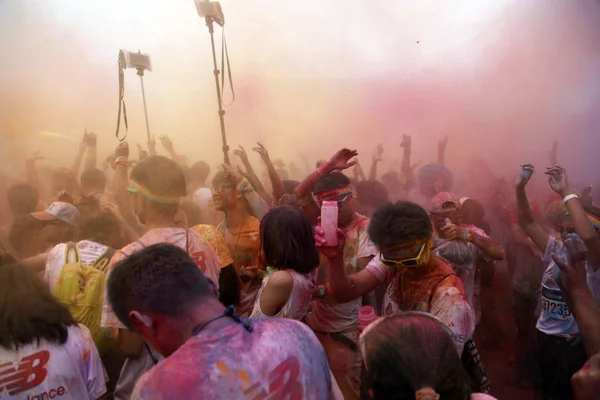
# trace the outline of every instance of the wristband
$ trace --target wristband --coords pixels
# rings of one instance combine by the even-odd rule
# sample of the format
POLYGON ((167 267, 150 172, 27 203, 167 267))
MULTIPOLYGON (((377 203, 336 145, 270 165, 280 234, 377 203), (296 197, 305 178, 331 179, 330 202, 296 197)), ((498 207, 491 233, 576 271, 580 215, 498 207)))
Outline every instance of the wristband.
POLYGON ((127 166, 128 164, 128 157, 124 156, 119 156, 115 158, 114 165, 116 166, 120 166, 118 165, 127 166))
POLYGON ((472 238, 472 234, 470 229, 468 228, 467 227, 464 231, 463 240, 466 242, 471 242, 472 238))
POLYGON ((254 188, 246 178, 245 178, 238 184, 237 188, 238 192, 242 195, 244 195, 246 193, 251 192, 255 190, 254 188))
POLYGON ((573 199, 579 199, 579 198, 577 194, 569 194, 563 198, 563 203, 565 204, 569 201, 573 199))

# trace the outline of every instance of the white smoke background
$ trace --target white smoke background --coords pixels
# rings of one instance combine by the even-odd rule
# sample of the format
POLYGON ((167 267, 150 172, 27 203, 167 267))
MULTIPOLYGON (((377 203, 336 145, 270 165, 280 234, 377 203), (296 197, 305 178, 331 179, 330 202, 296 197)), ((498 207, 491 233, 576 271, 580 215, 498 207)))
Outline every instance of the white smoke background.
MULTIPOLYGON (((231 146, 244 145, 249 152, 254 142, 263 141, 273 157, 300 164, 300 155, 307 156, 311 164, 342 146, 358 148, 365 169, 378 142, 385 145, 383 172, 399 162, 401 134, 413 136, 413 160, 435 161, 437 140, 448 134, 447 165, 460 176, 474 155, 485 160, 496 174, 513 177, 522 162, 534 162, 540 170, 548 164, 548 153, 554 140, 560 141, 559 158, 578 185, 597 184, 600 112, 600 6, 596 0, 511 0, 413 1, 401 0, 297 2, 276 0, 222 0, 236 100, 226 111, 227 136, 231 146)), ((94 2, 70 0, 0 0, 0 172, 7 177, 22 177, 25 155, 42 149, 48 165, 70 165, 85 127, 99 135, 100 159, 114 150, 117 107, 117 56, 119 48, 151 53, 154 70, 145 77, 151 131, 156 135, 170 134, 177 150, 191 162, 203 159, 216 166, 222 157, 209 35, 191 0, 107 0, 94 2), (65 134, 69 139, 40 137, 41 131, 65 134)), ((146 142, 145 128, 139 80, 134 70, 126 70, 125 93, 130 128, 127 140, 132 144, 146 142)), ((214 35, 220 55, 220 27, 214 35)), ((224 94, 226 104, 232 99, 227 88, 224 94)), ((251 161, 258 165, 258 157, 251 153, 251 161)))

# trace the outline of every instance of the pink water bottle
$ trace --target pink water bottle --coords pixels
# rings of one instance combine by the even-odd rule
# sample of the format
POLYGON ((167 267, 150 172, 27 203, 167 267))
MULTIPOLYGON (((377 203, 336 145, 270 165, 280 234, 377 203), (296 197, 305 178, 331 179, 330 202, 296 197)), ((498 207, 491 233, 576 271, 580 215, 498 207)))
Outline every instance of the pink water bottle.
POLYGON ((374 310, 372 306, 363 306, 358 309, 358 326, 361 331, 365 329, 369 324, 375 321, 377 317, 374 310))
POLYGON ((321 227, 324 232, 324 236, 326 241, 325 246, 332 247, 338 244, 337 238, 338 216, 338 205, 337 201, 323 201, 321 208, 321 227))

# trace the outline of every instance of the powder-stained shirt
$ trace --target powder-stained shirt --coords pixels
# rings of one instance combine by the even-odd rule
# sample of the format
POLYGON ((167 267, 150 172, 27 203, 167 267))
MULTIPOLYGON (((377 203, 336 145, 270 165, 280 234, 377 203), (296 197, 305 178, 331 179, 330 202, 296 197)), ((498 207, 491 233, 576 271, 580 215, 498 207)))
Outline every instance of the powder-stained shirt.
POLYGON ((0 399, 62 399, 66 400, 97 399, 106 393, 106 377, 101 360, 88 329, 84 325, 69 326, 67 341, 63 344, 51 343, 44 339, 20 347, 16 350, 10 350, 0 347, 0 399))
MULTIPOLYGON (((567 249, 562 241, 556 237, 550 236, 548 240, 546 250, 543 256, 543 261, 548 262, 549 266, 545 271, 542 278, 541 296, 542 300, 542 309, 536 325, 538 330, 548 335, 573 335, 578 333, 579 329, 576 320, 568 306, 558 285, 554 278, 556 271, 558 268, 551 255, 558 255, 566 253, 567 249)), ((600 269, 594 272, 590 265, 585 263, 587 283, 589 289, 595 299, 597 304, 600 305, 600 269)))
POLYGON ((287 399, 302 400, 343 400, 337 385, 331 374, 325 352, 312 331, 302 323, 288 319, 275 319, 250 320, 253 329, 250 333, 240 324, 236 323, 217 331, 212 331, 208 328, 190 339, 174 353, 162 361, 140 378, 132 395, 133 400, 149 399, 156 400, 170 399, 237 400, 287 399))
MULTIPOLYGON (((316 331, 332 333, 335 332, 340 332, 356 328, 358 321, 358 310, 362 303, 362 299, 358 298, 349 302, 340 304, 336 302, 332 296, 327 296, 323 299, 319 299, 311 301, 312 312, 307 315, 306 320, 307 324, 316 331)), ((369 218, 360 215, 347 227, 343 229, 346 236, 346 240, 344 250, 344 261, 345 271, 348 276, 358 272, 358 260, 362 258, 372 257, 378 252, 375 246, 370 240, 368 234, 369 218)), ((319 269, 326 270, 326 259, 321 256, 321 264, 319 269)), ((320 285, 326 283, 325 281, 319 281, 320 285)))
POLYGON ((376 255, 365 269, 371 273, 382 282, 388 282, 382 308, 382 315, 386 315, 401 311, 417 311, 428 312, 450 328, 457 351, 461 354, 465 343, 472 338, 475 327, 475 313, 465 294, 461 280, 454 274, 450 266, 440 261, 427 270, 419 271, 415 270, 405 274, 403 279, 401 272, 384 265, 380 260, 380 255, 376 255), (411 272, 415 276, 409 276, 411 272))
POLYGON ((223 235, 216 227, 211 225, 201 224, 202 225, 197 225, 192 228, 200 237, 208 242, 215 252, 220 264, 221 268, 231 265, 233 262, 227 243, 223 235))
POLYGON ((227 225, 225 220, 218 226, 218 230, 222 233, 229 248, 230 253, 233 258, 235 268, 239 271, 239 267, 258 266, 258 256, 260 249, 260 221, 252 216, 248 215, 241 225, 234 228, 227 225))
MULTIPOLYGON (((151 245, 162 243, 166 243, 171 244, 186 250, 191 257, 207 278, 211 279, 214 284, 218 286, 220 267, 219 261, 210 245, 206 241, 201 239, 198 234, 191 230, 182 228, 157 228, 149 231, 143 237, 120 250, 116 252, 111 261, 107 273, 107 281, 115 264, 124 259, 133 253, 151 245)), ((101 323, 101 327, 126 329, 125 325, 121 323, 113 312, 108 299, 107 293, 105 292, 101 323)))

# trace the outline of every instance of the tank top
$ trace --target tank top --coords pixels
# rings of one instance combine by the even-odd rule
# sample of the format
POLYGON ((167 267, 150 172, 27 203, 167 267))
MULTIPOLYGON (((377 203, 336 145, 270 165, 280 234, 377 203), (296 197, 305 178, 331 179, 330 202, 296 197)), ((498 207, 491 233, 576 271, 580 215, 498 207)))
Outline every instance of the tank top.
POLYGON ((302 274, 292 270, 284 270, 292 275, 293 281, 293 287, 289 299, 278 313, 272 316, 268 316, 263 313, 260 307, 260 300, 262 293, 266 286, 272 274, 264 278, 255 301, 251 318, 273 318, 278 317, 298 320, 302 320, 307 314, 313 294, 316 278, 316 269, 308 274, 302 274))

